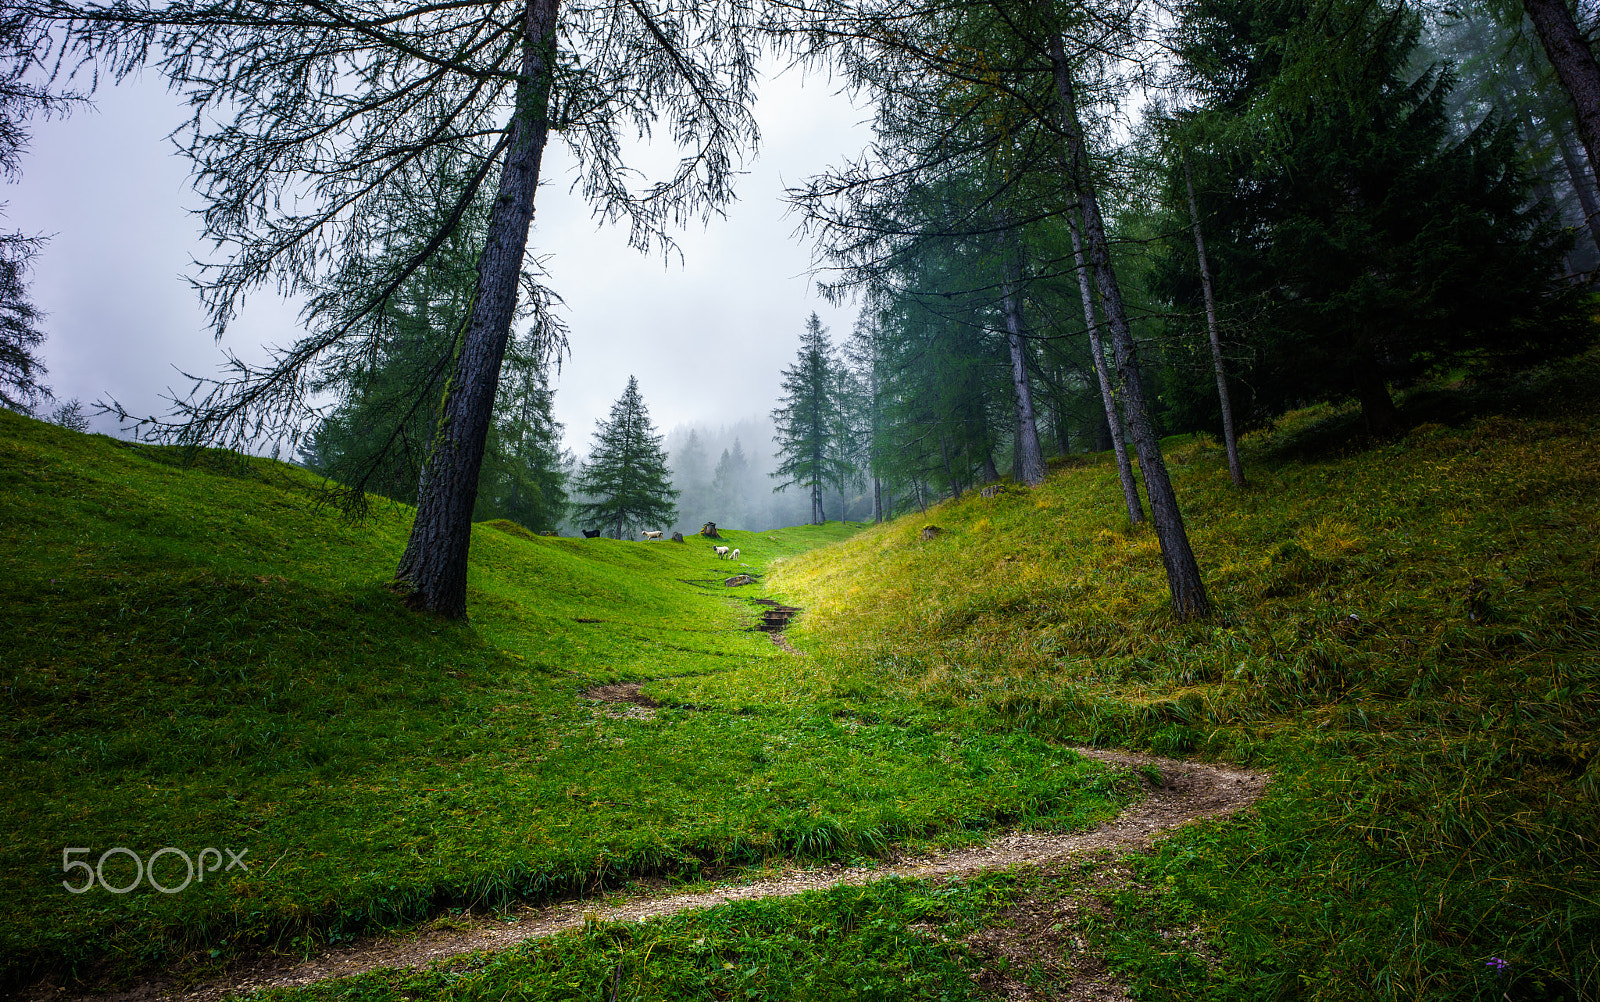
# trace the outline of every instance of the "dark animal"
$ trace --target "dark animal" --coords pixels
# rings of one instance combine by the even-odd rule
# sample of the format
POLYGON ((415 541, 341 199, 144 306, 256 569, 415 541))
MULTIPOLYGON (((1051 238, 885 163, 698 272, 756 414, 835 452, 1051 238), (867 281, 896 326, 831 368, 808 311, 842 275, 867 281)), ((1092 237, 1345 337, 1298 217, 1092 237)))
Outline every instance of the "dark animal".
POLYGON ((590 530, 586 529, 582 530, 585 538, 596 538, 600 536, 600 530, 590 530))

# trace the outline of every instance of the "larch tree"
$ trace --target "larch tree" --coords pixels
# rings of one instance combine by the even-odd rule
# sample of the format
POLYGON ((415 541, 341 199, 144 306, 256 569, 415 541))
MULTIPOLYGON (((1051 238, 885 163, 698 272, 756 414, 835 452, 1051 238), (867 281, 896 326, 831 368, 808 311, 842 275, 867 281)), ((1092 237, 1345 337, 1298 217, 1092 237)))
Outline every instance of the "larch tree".
MULTIPOLYGON (((27 279, 32 259, 45 239, 15 231, 0 233, 0 406, 24 413, 50 398, 50 389, 41 382, 47 372, 38 350, 46 338, 41 325, 44 316, 31 301, 27 279)), ((37 81, 46 70, 52 43, 45 28, 19 12, 0 12, 0 178, 14 180, 20 174, 21 158, 29 140, 28 121, 34 117, 63 113, 81 100, 81 95, 56 91, 37 81)))
MULTIPOLYGON (((1032 197, 1023 203, 1038 218, 1080 213, 1088 275, 1093 279, 1114 359, 1115 396, 1132 434, 1169 585, 1174 616, 1182 620, 1206 617, 1211 606, 1161 451, 1141 374, 1137 347, 1111 253, 1079 97, 1079 75, 1084 65, 1132 54, 1140 18, 1137 3, 1088 6, 1044 0, 1026 3, 929 0, 913 8, 891 1, 838 0, 811 27, 819 46, 836 52, 850 82, 877 95, 890 110, 921 100, 948 105, 952 93, 965 99, 965 108, 923 145, 936 156, 920 166, 971 155, 973 142, 985 133, 970 122, 1007 122, 1006 143, 1016 142, 1016 168, 1001 173, 1004 185, 1020 184, 1053 168, 1055 194, 1032 197), (1078 32, 1070 58, 1067 47, 1068 31, 1078 32)), ((813 185, 799 196, 808 201, 854 200, 882 178, 894 183, 912 173, 912 167, 880 157, 877 165, 867 163, 813 185)), ((821 221, 839 235, 834 244, 850 249, 876 239, 879 233, 841 212, 821 221)), ((1007 206, 996 189, 972 206, 976 210, 1007 206)))
POLYGON ((194 162, 208 237, 233 253, 199 278, 214 330, 220 338, 245 294, 269 283, 288 294, 314 292, 334 263, 369 246, 385 191, 428 168, 430 151, 445 150, 463 166, 463 181, 432 237, 371 284, 371 295, 339 315, 310 317, 310 335, 278 353, 264 369, 233 357, 230 374, 175 399, 175 415, 146 422, 143 430, 181 440, 244 443, 265 435, 292 436, 305 424, 315 361, 344 340, 371 332, 367 322, 437 250, 469 207, 487 192, 489 210, 470 313, 453 339, 447 382, 419 485, 417 517, 395 576, 411 589, 411 604, 444 617, 464 617, 470 526, 503 356, 511 335, 544 150, 552 133, 567 144, 578 164, 578 187, 602 218, 628 220, 632 242, 642 249, 670 246, 669 229, 715 212, 732 197, 731 180, 758 137, 750 109, 763 10, 737 0, 677 5, 638 0, 438 3, 348 0, 289 5, 264 0, 177 0, 172 3, 33 1, 15 5, 31 24, 45 24, 70 59, 85 55, 115 76, 153 60, 195 107, 186 151, 194 162), (621 150, 629 134, 669 136, 684 152, 669 177, 634 188, 621 150))
POLYGON ((636 530, 670 525, 676 517, 675 501, 681 492, 673 488, 661 436, 655 431, 635 378, 631 374, 625 392, 611 407, 609 419, 598 421, 591 454, 574 479, 572 488, 584 497, 574 505, 574 520, 583 525, 609 527, 617 539, 628 538, 636 530))

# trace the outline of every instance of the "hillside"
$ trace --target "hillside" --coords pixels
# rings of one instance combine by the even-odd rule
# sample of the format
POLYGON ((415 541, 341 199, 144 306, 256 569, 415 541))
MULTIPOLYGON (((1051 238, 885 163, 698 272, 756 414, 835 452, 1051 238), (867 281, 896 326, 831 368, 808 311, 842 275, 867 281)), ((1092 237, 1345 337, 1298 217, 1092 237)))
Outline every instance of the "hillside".
MULTIPOLYGON (((1402 439, 1364 447, 1354 410, 1323 407, 1296 413, 1244 443, 1249 489, 1234 491, 1218 445, 1202 437, 1168 442, 1168 456, 1218 615, 1211 623, 1176 626, 1165 609, 1165 581, 1153 532, 1127 526, 1109 456, 1061 467, 1040 489, 964 498, 783 562, 771 586, 811 613, 791 635, 836 667, 815 679, 817 699, 869 692, 963 714, 975 727, 1012 728, 1058 740, 1213 757, 1270 768, 1277 779, 1250 822, 1178 835, 1142 866, 1145 891, 1123 897, 1102 942, 1116 964, 1164 998, 1600 998, 1600 436, 1600 366, 1593 355, 1492 386, 1415 392, 1406 407, 1415 428, 1402 439), (1176 950, 1160 930, 1194 928, 1208 947, 1176 950)), ((747 687, 734 674, 674 683, 688 699, 747 687)))
MULTIPOLYGON (((412 615, 385 589, 410 513, 396 506, 355 524, 318 505, 315 480, 285 465, 211 452, 185 467, 176 453, 75 434, 0 412, 0 553, 5 553, 4 770, 0 948, 11 980, 42 971, 127 981, 172 968, 192 979, 260 949, 310 951, 374 931, 659 875, 686 885, 789 859, 865 863, 901 845, 967 845, 1012 826, 1062 832, 1108 817, 1134 792, 1066 745, 1136 748, 1267 768, 1274 779, 1253 814, 1189 827, 1131 863, 1131 884, 1098 879, 1095 867, 938 881, 894 880, 635 923, 589 923, 578 933, 427 972, 383 972, 266 998, 702 997, 976 999, 1060 989, 1061 963, 1091 956, 1141 998, 1592 998, 1600 996, 1600 742, 1600 604, 1597 600, 1600 360, 1593 356, 1496 386, 1413 392, 1404 439, 1364 443, 1353 410, 1303 410, 1245 441, 1249 489, 1231 488, 1220 449, 1204 437, 1169 441, 1168 456, 1218 615, 1203 625, 1172 622, 1153 534, 1127 524, 1108 457, 1069 457, 1041 488, 962 497, 886 525, 730 534, 760 586, 729 590, 707 545, 534 538, 509 522, 476 526, 468 627, 412 615), (172 893, 66 893, 62 849, 247 848, 254 867, 172 893), (764 595, 805 609, 787 633, 800 657, 749 631, 764 595), (1037 919, 1036 949, 1068 951, 1018 968, 983 944, 1037 919), (583 698, 595 685, 634 682, 662 705, 645 714, 583 698)), ((110 859, 108 881, 132 879, 131 863, 110 859)))
MULTIPOLYGON (((678 705, 634 715, 582 698, 595 685, 648 681, 646 697, 671 677, 748 670, 779 679, 790 657, 751 627, 762 589, 721 584, 737 568, 714 557, 709 544, 539 538, 508 522, 475 526, 467 626, 409 613, 385 586, 404 543, 410 509, 388 506, 359 524, 322 505, 314 477, 282 464, 218 452, 196 456, 73 433, 0 410, 0 604, 4 618, 0 859, 0 984, 40 972, 138 979, 160 964, 209 962, 264 948, 302 950, 445 913, 610 886, 647 873, 686 879, 775 857, 858 858, 908 838, 956 838, 1023 818, 1066 821, 1105 817, 1118 797, 1092 782, 1104 770, 1031 736, 994 734, 967 743, 975 769, 952 774, 938 753, 951 740, 936 719, 845 720, 808 705, 736 715, 678 705), (244 850, 248 870, 216 868, 172 895, 155 892, 134 867, 163 848, 244 850), (106 885, 135 890, 74 892, 88 863, 103 862, 106 885)), ((749 569, 855 531, 837 523, 775 532, 727 534, 749 569)), ((169 852, 157 872, 164 887, 183 884, 186 864, 169 852)))

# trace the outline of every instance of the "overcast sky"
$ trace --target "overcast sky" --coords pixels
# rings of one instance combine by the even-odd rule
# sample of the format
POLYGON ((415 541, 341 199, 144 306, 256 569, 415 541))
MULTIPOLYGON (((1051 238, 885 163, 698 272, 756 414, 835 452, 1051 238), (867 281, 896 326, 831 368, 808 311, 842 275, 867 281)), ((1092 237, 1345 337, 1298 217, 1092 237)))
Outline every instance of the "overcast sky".
MULTIPOLYGON (((773 408, 781 368, 794 360, 805 317, 815 309, 838 341, 848 335, 856 309, 829 307, 807 275, 811 249, 792 236, 797 219, 785 216, 782 189, 859 151, 870 137, 869 112, 857 110, 824 78, 792 71, 769 78, 757 108, 764 143, 725 219, 679 234, 684 261, 648 258, 627 247, 625 229, 598 226, 580 197, 569 191, 571 160, 554 140, 548 149, 529 251, 548 258, 549 285, 564 298, 573 351, 554 380, 556 417, 566 424, 567 444, 584 454, 594 427, 634 374, 659 430, 690 422, 716 425, 773 408)), ((185 386, 175 369, 213 374, 227 348, 249 359, 263 359, 262 345, 288 343, 298 337, 297 307, 266 292, 254 295, 220 347, 214 343, 187 277, 193 259, 215 259, 199 238, 198 197, 189 186, 188 163, 164 137, 185 119, 185 109, 155 73, 97 93, 96 106, 61 120, 36 122, 21 181, 0 188, 6 208, 3 228, 50 235, 50 243, 35 260, 31 289, 35 305, 48 313, 43 353, 57 400, 115 398, 134 413, 164 412, 163 392, 185 386)), ((93 429, 115 434, 115 424, 102 416, 93 429)))

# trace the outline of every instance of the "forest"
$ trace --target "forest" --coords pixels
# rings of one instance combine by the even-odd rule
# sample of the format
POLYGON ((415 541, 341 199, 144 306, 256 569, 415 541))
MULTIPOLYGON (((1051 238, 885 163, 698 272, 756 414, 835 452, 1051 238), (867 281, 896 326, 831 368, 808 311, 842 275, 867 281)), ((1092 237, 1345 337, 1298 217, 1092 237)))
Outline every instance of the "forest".
MULTIPOLYGON (((0 8, 0 174, 23 172, 31 127, 143 72, 161 76, 191 112, 171 138, 191 168, 198 225, 221 256, 189 275, 219 341, 252 296, 275 292, 302 304, 292 340, 190 380, 161 414, 100 400, 122 435, 86 435, 85 404, 52 397, 27 276, 49 235, 0 233, 0 896, 0 992, 44 998, 574 999, 1600 1000, 1600 346, 1600 19, 1585 3, 1368 0, 711 0, 452 0, 15 0, 0 8), (566 192, 644 253, 681 261, 680 235, 725 217, 762 139, 755 106, 771 60, 868 108, 870 144, 789 184, 785 205, 825 298, 858 310, 847 332, 811 313, 762 336, 794 345, 767 413, 657 428, 648 369, 611 359, 618 396, 592 430, 563 427, 552 378, 586 332, 530 236, 538 207, 563 196, 545 157, 557 145, 574 166, 566 192)), ((703 355, 707 395, 723 380, 708 339, 661 349, 703 355)))

